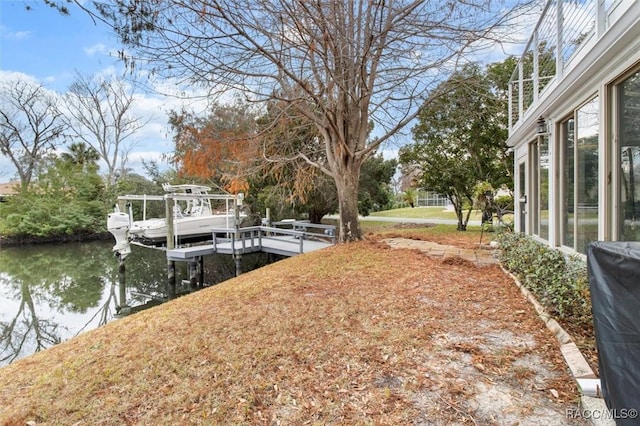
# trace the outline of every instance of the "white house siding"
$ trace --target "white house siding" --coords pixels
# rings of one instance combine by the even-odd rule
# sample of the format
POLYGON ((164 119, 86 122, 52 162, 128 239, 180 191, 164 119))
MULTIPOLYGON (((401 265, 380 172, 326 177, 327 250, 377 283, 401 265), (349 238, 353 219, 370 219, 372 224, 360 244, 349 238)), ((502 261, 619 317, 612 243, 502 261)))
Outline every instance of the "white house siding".
MULTIPOLYGON (((621 122, 617 112, 615 86, 625 78, 640 70, 640 1, 600 2, 588 7, 585 2, 559 4, 551 0, 541 22, 553 21, 559 10, 568 11, 581 5, 593 15, 582 15, 583 25, 593 30, 588 34, 581 34, 583 43, 573 49, 573 56, 566 57, 562 42, 552 42, 558 35, 534 34, 531 44, 527 47, 529 64, 515 71, 511 86, 510 136, 507 143, 514 149, 515 193, 516 204, 515 225, 517 230, 533 235, 552 246, 571 253, 583 253, 589 240, 640 239, 640 231, 633 230, 620 219, 624 195, 618 196, 620 186, 629 183, 622 178, 617 144, 621 136, 618 131, 621 122), (591 150, 590 158, 597 158, 597 186, 591 191, 584 191, 577 209, 563 209, 570 197, 562 189, 563 176, 568 172, 561 149, 563 129, 569 129, 568 118, 579 118, 574 130, 582 132, 580 154, 590 151, 586 147, 593 141, 598 148, 591 150), (536 184, 540 176, 533 164, 537 145, 548 140, 548 211, 540 215, 540 195, 545 189, 536 184), (555 48, 554 64, 556 73, 547 82, 541 83, 535 73, 544 70, 542 65, 531 65, 533 52, 539 51, 535 43, 540 40, 546 40, 546 45, 555 48), (580 216, 573 242, 562 237, 571 235, 565 228, 572 223, 575 215, 580 216), (544 118, 547 130, 541 134, 537 129, 539 118, 544 118), (597 118, 591 129, 584 126, 597 112, 597 118), (547 215, 549 220, 540 227, 541 222, 547 215)), ((561 26, 571 18, 566 16, 558 25, 539 25, 547 31, 552 28, 559 33, 568 33, 561 26)), ((638 157, 640 164, 640 148, 634 148, 638 157)), ((523 54, 522 65, 527 60, 523 54)))

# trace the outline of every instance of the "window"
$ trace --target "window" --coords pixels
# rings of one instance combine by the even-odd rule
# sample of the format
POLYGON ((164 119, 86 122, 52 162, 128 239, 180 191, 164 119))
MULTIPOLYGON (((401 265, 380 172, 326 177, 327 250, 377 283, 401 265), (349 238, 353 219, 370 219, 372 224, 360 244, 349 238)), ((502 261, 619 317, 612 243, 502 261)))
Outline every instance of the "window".
POLYGON ((561 172, 560 199, 560 238, 561 244, 582 253, 586 253, 587 244, 598 239, 598 151, 599 129, 599 101, 596 97, 575 111, 574 116, 563 121, 560 126, 560 150, 561 172))
POLYGON ((519 218, 518 225, 519 223, 518 231, 522 233, 526 233, 526 214, 527 202, 526 179, 526 173, 525 162, 520 162, 518 168, 518 179, 519 183, 518 187, 519 193, 519 218))
POLYGON ((574 202, 575 185, 574 174, 575 176, 574 157, 575 146, 574 143, 574 135, 575 121, 573 117, 561 123, 560 141, 561 171, 560 199, 561 235, 560 241, 562 245, 574 248, 575 243, 574 228, 575 221, 574 216, 575 209, 574 202))
POLYGON ((539 170, 540 191, 539 200, 540 211, 539 215, 540 217, 539 236, 544 239, 549 239, 549 174, 550 166, 549 161, 550 157, 549 150, 549 137, 545 135, 540 141, 540 146, 539 151, 540 155, 538 164, 539 170))
POLYGON ((582 253, 586 253, 586 248, 589 243, 598 239, 598 206, 599 202, 598 167, 599 114, 599 98, 595 98, 577 111, 576 154, 576 238, 576 250, 582 253))
POLYGON ((549 190, 549 139, 547 134, 538 138, 535 142, 531 143, 530 150, 530 157, 532 160, 531 168, 532 192, 532 200, 531 211, 532 209, 533 234, 537 235, 541 238, 549 240, 549 202, 548 198, 549 190))
POLYGON ((538 166, 539 158, 538 143, 537 141, 530 144, 529 149, 529 157, 531 160, 530 168, 531 180, 531 199, 530 206, 531 216, 532 234, 539 235, 539 170, 538 166))
POLYGON ((617 196, 619 200, 618 240, 635 241, 640 240, 640 70, 636 72, 616 86, 617 114, 616 113, 617 123, 616 127, 618 140, 618 149, 617 156, 619 176, 617 196))

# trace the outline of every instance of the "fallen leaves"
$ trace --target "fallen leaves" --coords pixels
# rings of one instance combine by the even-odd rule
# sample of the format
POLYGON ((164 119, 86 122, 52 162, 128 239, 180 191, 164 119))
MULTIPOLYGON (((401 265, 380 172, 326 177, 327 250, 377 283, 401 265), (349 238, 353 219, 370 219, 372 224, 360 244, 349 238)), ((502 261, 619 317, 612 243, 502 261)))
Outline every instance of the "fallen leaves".
POLYGON ((0 370, 0 407, 0 420, 9 424, 27 422, 72 423, 76 421, 106 424, 136 423, 271 424, 405 424, 492 423, 496 418, 542 424, 549 421, 531 407, 542 407, 554 421, 562 422, 577 393, 554 339, 506 275, 496 265, 480 267, 455 260, 443 262, 413 250, 390 250, 371 235, 367 241, 335 247, 273 264, 216 286, 113 323, 0 370), (93 401, 91 407, 82 407, 73 401, 93 401), (63 412, 64 407, 74 406, 74 413, 63 412), (63 378, 77 382, 72 388, 63 378))

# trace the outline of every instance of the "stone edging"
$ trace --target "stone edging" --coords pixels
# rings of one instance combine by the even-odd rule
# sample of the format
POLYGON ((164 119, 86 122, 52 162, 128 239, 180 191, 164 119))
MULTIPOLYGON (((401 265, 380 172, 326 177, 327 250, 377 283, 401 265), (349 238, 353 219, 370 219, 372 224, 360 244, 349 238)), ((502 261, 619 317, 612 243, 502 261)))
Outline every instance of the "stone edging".
MULTIPOLYGON (((560 349, 567 364, 582 393, 580 410, 586 414, 597 413, 603 413, 607 411, 606 404, 600 395, 597 397, 586 395, 583 386, 593 380, 597 380, 598 384, 596 390, 599 395, 599 381, 588 363, 571 337, 560 325, 556 320, 552 318, 531 292, 521 283, 517 277, 500 265, 501 268, 504 273, 511 277, 514 282, 528 301, 532 304, 538 315, 548 328, 554 335, 560 344, 560 349)), ((591 424, 599 426, 615 426, 615 421, 610 419, 595 418, 603 416, 595 416, 589 415, 588 418, 591 424)))

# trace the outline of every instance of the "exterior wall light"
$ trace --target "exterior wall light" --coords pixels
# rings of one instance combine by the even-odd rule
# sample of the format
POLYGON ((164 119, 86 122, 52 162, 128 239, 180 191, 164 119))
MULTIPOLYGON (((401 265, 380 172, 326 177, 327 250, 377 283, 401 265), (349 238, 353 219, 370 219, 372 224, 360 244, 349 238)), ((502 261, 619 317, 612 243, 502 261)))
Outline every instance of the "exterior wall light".
POLYGON ((537 134, 546 134, 547 132, 547 124, 544 118, 541 115, 537 121, 537 134))

